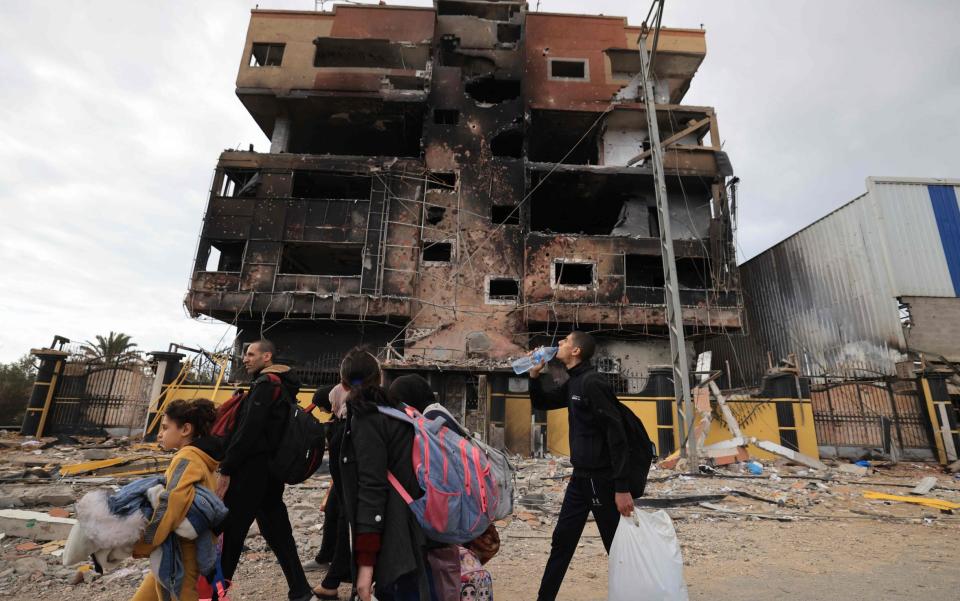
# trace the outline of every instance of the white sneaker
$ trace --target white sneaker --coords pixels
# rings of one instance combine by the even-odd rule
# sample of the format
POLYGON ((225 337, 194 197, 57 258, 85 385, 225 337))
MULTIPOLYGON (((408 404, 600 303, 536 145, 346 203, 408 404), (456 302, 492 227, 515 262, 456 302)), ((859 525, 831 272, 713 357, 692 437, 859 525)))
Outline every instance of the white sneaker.
POLYGON ((330 564, 329 562, 318 563, 314 558, 308 561, 303 563, 302 565, 304 572, 314 572, 328 569, 330 564))

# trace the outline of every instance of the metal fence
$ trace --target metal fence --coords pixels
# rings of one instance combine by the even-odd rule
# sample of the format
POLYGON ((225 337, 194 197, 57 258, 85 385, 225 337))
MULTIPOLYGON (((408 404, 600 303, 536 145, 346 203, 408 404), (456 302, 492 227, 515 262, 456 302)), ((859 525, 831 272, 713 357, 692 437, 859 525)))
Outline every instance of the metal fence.
POLYGON ((846 447, 886 449, 893 442, 901 449, 931 450, 933 444, 929 421, 922 399, 913 382, 891 378, 857 379, 822 376, 811 378, 811 397, 818 443, 822 447, 846 447))
POLYGON ((48 431, 52 434, 102 435, 113 429, 134 431, 141 430, 146 416, 154 374, 140 354, 130 354, 105 361, 76 353, 68 357, 56 385, 51 404, 48 431))

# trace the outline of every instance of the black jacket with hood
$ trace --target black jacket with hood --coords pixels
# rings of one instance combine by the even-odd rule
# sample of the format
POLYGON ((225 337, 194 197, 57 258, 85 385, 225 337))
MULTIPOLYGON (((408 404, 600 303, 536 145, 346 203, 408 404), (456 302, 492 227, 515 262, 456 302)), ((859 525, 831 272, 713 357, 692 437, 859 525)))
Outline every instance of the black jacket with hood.
POLYGON ((220 465, 220 470, 223 474, 230 475, 239 471, 252 462, 266 462, 275 452, 283 433, 290 402, 295 399, 300 387, 299 381, 288 366, 274 364, 266 367, 255 375, 248 394, 238 408, 235 428, 225 443, 224 458, 220 465), (277 394, 276 386, 268 379, 268 374, 274 374, 280 378, 281 394, 277 394))
POLYGON ((568 409, 570 456, 575 476, 613 480, 616 492, 630 492, 635 498, 643 493, 645 477, 631 463, 628 443, 622 418, 617 406, 619 401, 610 386, 589 363, 581 363, 568 370, 569 379, 559 387, 545 389, 540 378, 530 379, 530 395, 533 407, 539 410, 568 409))
POLYGON ((350 408, 340 450, 340 479, 344 496, 344 507, 354 538, 364 534, 380 534, 380 545, 374 569, 374 580, 381 586, 386 586, 406 574, 416 571, 423 599, 429 598, 425 564, 425 550, 428 544, 421 527, 403 499, 388 482, 387 471, 392 472, 403 487, 414 498, 420 497, 422 493, 412 467, 412 456, 414 433, 409 424, 386 416, 375 411, 357 412, 350 408))

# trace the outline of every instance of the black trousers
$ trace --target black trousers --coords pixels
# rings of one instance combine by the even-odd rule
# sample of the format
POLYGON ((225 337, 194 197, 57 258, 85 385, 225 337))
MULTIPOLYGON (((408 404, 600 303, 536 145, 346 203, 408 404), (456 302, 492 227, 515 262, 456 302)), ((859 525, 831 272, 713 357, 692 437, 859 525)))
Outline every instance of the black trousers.
POLYGON ((592 512, 600 533, 605 549, 609 552, 619 521, 620 515, 616 507, 614 483, 610 480, 584 478, 574 476, 571 480, 566 490, 557 523, 552 536, 551 551, 543 575, 537 601, 553 601, 557 595, 566 572, 573 557, 587 520, 588 514, 592 512))
POLYGON ((284 489, 284 483, 268 473, 265 460, 252 462, 241 471, 231 476, 231 481, 224 500, 229 512, 223 526, 222 568, 226 579, 232 579, 240 559, 245 539, 254 520, 258 523, 261 534, 275 555, 287 581, 289 599, 297 599, 312 592, 300 562, 287 510, 282 497, 284 489))
POLYGON ((336 545, 338 544, 338 522, 341 512, 340 503, 336 488, 334 488, 329 494, 324 512, 323 531, 321 543, 320 547, 315 557, 316 563, 328 563, 332 561, 335 554, 336 545))

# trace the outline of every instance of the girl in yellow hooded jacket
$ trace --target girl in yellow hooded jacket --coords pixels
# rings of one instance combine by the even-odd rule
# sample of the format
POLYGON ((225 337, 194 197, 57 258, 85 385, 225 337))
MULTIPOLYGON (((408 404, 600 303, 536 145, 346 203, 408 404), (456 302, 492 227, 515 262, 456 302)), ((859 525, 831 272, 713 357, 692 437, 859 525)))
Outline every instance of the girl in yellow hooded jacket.
MULTIPOLYGON (((216 408, 210 400, 196 399, 191 401, 178 400, 170 403, 164 411, 157 442, 165 449, 176 451, 165 474, 166 485, 154 512, 133 552, 135 557, 147 557, 170 536, 176 536, 174 530, 185 519, 194 499, 196 485, 200 485, 212 490, 216 489, 216 471, 220 454, 218 441, 208 436, 216 417, 216 408)), ((178 601, 198 601, 197 582, 199 577, 195 542, 181 537, 179 541, 184 569, 183 585, 177 597, 178 601)), ((131 601, 160 601, 170 597, 152 575, 148 574, 131 601)))

